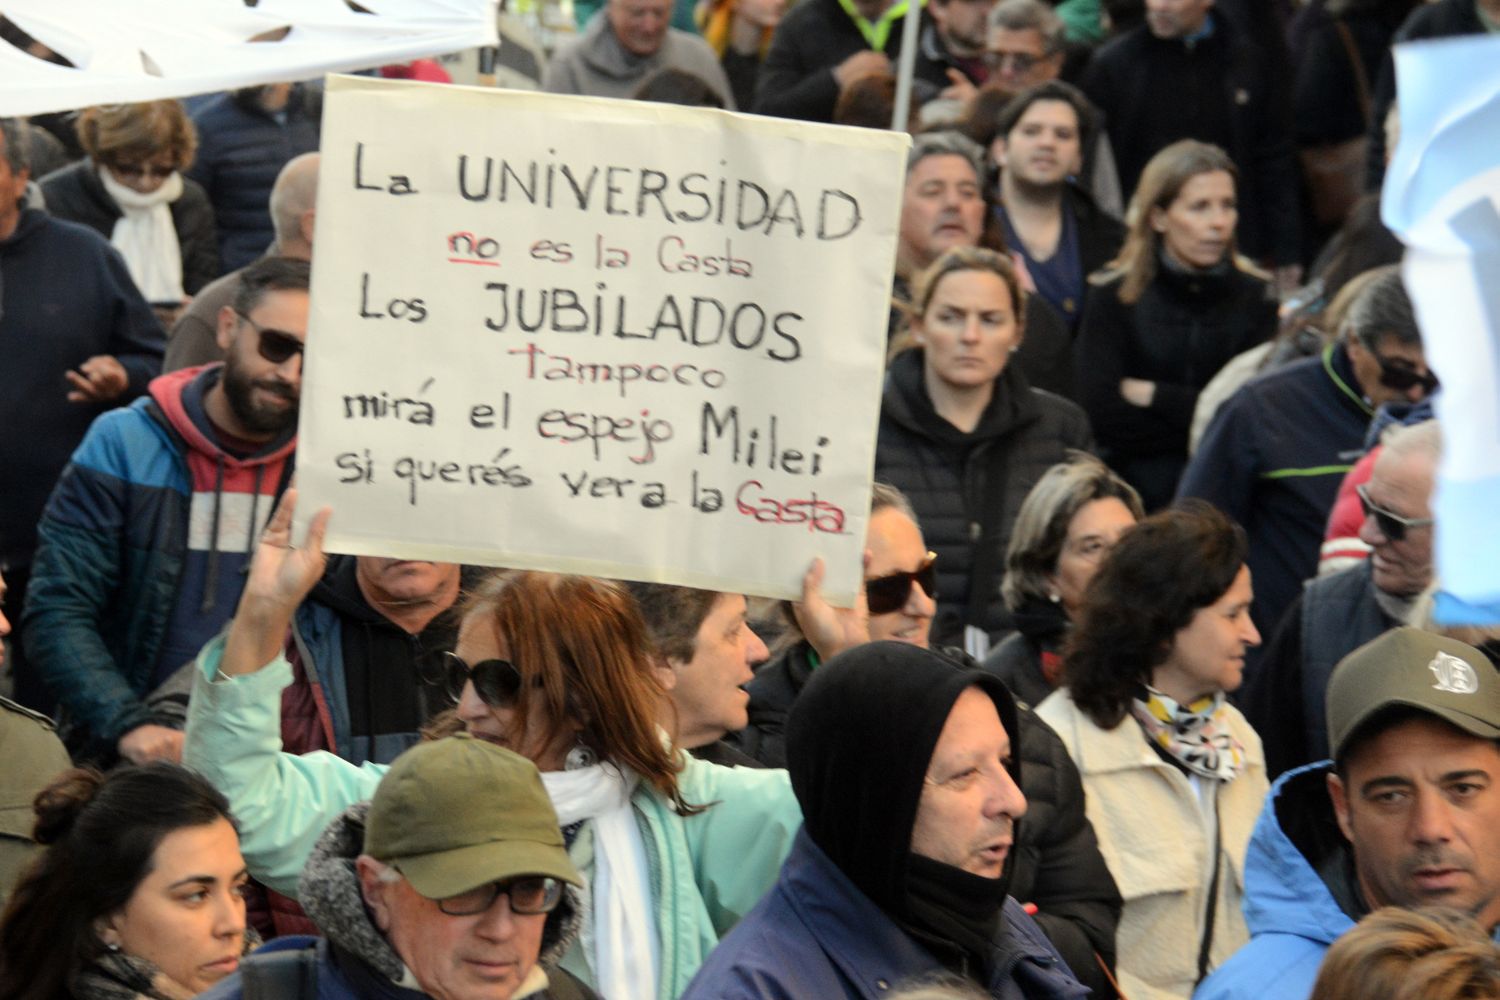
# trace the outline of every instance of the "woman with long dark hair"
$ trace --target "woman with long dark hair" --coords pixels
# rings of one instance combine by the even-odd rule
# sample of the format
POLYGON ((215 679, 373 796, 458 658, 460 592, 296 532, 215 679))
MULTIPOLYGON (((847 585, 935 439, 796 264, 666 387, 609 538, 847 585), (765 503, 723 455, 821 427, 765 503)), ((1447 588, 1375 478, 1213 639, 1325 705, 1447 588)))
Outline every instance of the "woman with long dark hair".
MULTIPOLYGON (((695 760, 672 744, 658 724, 669 710, 654 653, 634 601, 620 584, 588 577, 512 571, 475 594, 463 618, 448 674, 458 708, 449 725, 521 754, 538 765, 577 864, 590 886, 582 942, 564 957, 563 965, 606 996, 669 1000, 681 992, 706 954, 770 886, 802 818, 784 772, 722 767, 695 760)), ((289 544, 294 491, 290 489, 257 547, 239 608, 226 637, 205 648, 190 710, 184 757, 228 794, 245 833, 245 855, 255 877, 277 891, 294 894, 303 865, 321 831, 348 806, 369 797, 387 768, 317 753, 298 756, 280 752, 279 694, 292 678, 280 646, 292 613, 323 572, 321 540, 329 512, 319 513, 300 547, 289 544)))
POLYGON ((1241 907, 1244 858, 1249 837, 1268 787, 1260 739, 1225 697, 1241 684, 1246 649, 1261 641, 1248 613, 1252 595, 1244 531, 1208 504, 1196 501, 1148 518, 1123 535, 1090 583, 1064 659, 1064 686, 1042 703, 1037 713, 1057 731, 1078 766, 1085 787, 1087 812, 1125 903, 1117 930, 1117 966, 1122 992, 1135 1000, 1186 999, 1204 976, 1249 939, 1241 907))
POLYGON ((235 971, 253 936, 247 936, 243 892, 248 878, 226 799, 199 776, 176 764, 155 763, 104 774, 79 768, 65 773, 37 796, 34 839, 44 847, 16 887, 0 920, 0 995, 9 1000, 187 1000, 235 971))

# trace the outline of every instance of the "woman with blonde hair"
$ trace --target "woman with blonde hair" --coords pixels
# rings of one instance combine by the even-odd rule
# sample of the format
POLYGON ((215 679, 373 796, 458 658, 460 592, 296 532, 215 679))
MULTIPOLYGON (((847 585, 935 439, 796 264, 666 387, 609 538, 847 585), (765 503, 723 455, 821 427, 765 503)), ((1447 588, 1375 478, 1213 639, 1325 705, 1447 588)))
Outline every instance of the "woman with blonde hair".
POLYGON ((49 212, 56 217, 89 226, 104 236, 120 251, 140 292, 161 314, 172 313, 219 274, 219 258, 213 210, 202 187, 182 174, 192 164, 197 147, 197 135, 181 104, 174 99, 140 103, 94 106, 79 112, 76 129, 87 158, 45 176, 40 182, 49 212))
MULTIPOLYGON (((667 1000, 680 994, 711 947, 771 886, 802 818, 784 771, 721 767, 691 758, 672 743, 658 723, 669 710, 649 639, 632 597, 617 583, 587 577, 512 571, 475 594, 463 617, 455 650, 447 659, 446 674, 457 703, 454 727, 530 758, 543 775, 575 863, 589 884, 581 942, 564 955, 562 966, 608 997, 667 1000)), ((280 692, 293 678, 281 646, 294 609, 318 581, 326 561, 320 546, 329 511, 317 514, 302 545, 289 545, 295 490, 289 490, 258 544, 239 607, 226 635, 204 649, 190 709, 183 758, 228 795, 243 830, 245 855, 252 874, 271 888, 291 895, 318 834, 348 806, 368 798, 387 768, 369 763, 359 766, 327 753, 293 755, 280 751, 280 692)))
POLYGON ((939 605, 931 636, 935 645, 963 645, 972 656, 983 657, 992 639, 1012 627, 999 595, 1001 560, 1021 502, 1041 475, 1071 449, 1088 449, 1093 445, 1086 418, 1076 404, 1031 386, 1012 358, 1023 340, 1025 298, 1011 261, 995 251, 965 246, 946 251, 915 277, 908 327, 890 364, 878 431, 875 476, 907 495, 930 547, 937 555, 939 605))
POLYGON ((1139 491, 1148 512, 1170 502, 1187 457, 1188 434, 1198 394, 1227 361, 1275 334, 1277 306, 1269 280, 1235 250, 1237 169, 1220 148, 1186 139, 1161 150, 1147 165, 1126 213, 1127 235, 1119 255, 1089 280, 1098 287, 1087 301, 1075 352, 1079 398, 1097 431, 1105 460, 1139 491))
POLYGON ((1309 1000, 1492 1000, 1500 996, 1500 950, 1473 918, 1455 910, 1439 907, 1408 909, 1385 907, 1372 912, 1332 944, 1322 963, 1309 1000))

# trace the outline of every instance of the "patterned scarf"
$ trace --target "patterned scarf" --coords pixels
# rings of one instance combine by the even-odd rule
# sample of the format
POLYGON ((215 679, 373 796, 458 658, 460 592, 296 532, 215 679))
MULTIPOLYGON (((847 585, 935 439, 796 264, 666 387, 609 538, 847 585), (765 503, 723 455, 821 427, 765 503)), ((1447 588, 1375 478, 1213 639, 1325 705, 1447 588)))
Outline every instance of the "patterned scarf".
POLYGON ((1143 691, 1146 701, 1138 697, 1132 700, 1131 712, 1149 740, 1194 774, 1224 782, 1234 780, 1244 764, 1244 747, 1229 733, 1222 716, 1226 703, 1223 691, 1204 697, 1186 706, 1179 705, 1171 698, 1147 686, 1143 691))

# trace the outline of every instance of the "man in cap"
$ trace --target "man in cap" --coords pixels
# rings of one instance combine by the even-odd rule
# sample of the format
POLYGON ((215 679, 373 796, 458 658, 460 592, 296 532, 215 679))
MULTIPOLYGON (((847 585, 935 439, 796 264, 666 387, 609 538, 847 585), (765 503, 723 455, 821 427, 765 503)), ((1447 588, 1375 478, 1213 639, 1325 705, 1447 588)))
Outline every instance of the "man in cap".
POLYGON ((1231 1000, 1266 997, 1292 1000, 1307 997, 1328 947, 1372 909, 1385 906, 1446 906, 1466 912, 1489 931, 1500 922, 1500 675, 1484 654, 1456 640, 1405 627, 1384 634, 1351 653, 1337 666, 1327 689, 1328 730, 1334 759, 1292 771, 1275 783, 1253 834, 1246 861, 1246 914, 1253 938, 1194 993, 1197 1000, 1231 1000))
POLYGON ((418 745, 398 758, 379 785, 371 802, 352 807, 323 834, 302 875, 299 898, 325 938, 282 937, 244 961, 243 969, 204 994, 205 1000, 404 997, 449 1000, 598 1000, 593 992, 554 965, 577 934, 576 906, 564 884, 582 883, 568 856, 553 808, 534 764, 516 754, 463 734, 418 745))
POLYGON ((1017 783, 1009 733, 1017 732, 1016 704, 1000 680, 981 671, 960 669, 941 655, 905 642, 872 642, 834 656, 815 671, 792 709, 787 728, 788 770, 806 821, 772 891, 712 951, 682 1000, 790 997, 867 998, 908 982, 948 973, 996 998, 1072 998, 1086 995, 1040 930, 1008 893, 1007 858, 1027 802, 1017 783))

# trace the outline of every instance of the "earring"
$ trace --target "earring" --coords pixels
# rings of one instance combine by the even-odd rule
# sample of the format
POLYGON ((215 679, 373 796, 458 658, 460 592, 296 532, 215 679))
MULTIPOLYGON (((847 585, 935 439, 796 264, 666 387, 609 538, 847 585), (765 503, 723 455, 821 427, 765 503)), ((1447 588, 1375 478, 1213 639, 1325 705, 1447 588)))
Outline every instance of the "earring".
POLYGON ((104 943, 109 952, 118 953, 121 947, 118 941, 112 941, 104 943))
POLYGON ((1048 595, 1050 601, 1055 604, 1060 603, 1060 594, 1054 591, 1050 591, 1048 595))
POLYGON ((597 754, 588 746, 580 742, 568 752, 565 758, 564 771, 579 770, 593 766, 598 762, 597 754))

